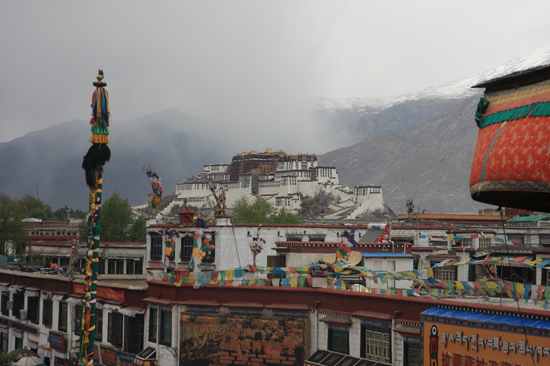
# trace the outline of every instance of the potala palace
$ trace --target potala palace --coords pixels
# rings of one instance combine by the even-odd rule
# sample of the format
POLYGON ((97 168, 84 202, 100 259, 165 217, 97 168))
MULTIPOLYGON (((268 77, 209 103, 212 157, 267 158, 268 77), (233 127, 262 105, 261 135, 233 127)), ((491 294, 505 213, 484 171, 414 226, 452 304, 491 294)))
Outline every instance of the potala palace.
POLYGON ((354 219, 364 213, 384 209, 381 185, 365 185, 355 186, 353 190, 340 184, 336 167, 318 166, 317 157, 313 154, 304 154, 290 155, 280 150, 276 151, 268 149, 260 152, 254 151, 241 153, 234 156, 230 164, 206 164, 201 173, 182 182, 177 183, 176 198, 163 212, 168 213, 175 206, 182 206, 185 198, 188 204, 200 208, 207 208, 215 206, 215 200, 211 192, 211 186, 217 191, 223 189, 226 194, 226 205, 230 209, 237 199, 244 197, 250 202, 262 197, 276 208, 296 212, 300 210, 302 197, 313 197, 321 191, 334 195, 338 201, 329 207, 334 217, 346 213, 348 219, 354 219))

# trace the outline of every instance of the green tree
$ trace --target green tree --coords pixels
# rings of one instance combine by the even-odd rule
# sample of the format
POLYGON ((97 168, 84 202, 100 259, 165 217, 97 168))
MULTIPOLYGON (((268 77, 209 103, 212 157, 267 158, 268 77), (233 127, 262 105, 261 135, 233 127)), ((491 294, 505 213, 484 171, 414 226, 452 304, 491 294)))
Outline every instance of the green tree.
POLYGON ((301 223, 302 221, 299 217, 283 209, 276 215, 274 215, 274 208, 272 204, 263 199, 259 199, 250 204, 245 197, 242 197, 237 200, 233 206, 233 211, 231 217, 231 221, 234 223, 266 223, 270 222, 279 223, 301 223))
POLYGON ((101 241, 112 242, 141 241, 145 242, 145 219, 135 215, 127 199, 122 197, 115 191, 112 196, 103 203, 101 212, 100 225, 100 235, 101 241))
POLYGON ((43 221, 47 221, 48 219, 47 215, 46 217, 46 212, 42 209, 37 207, 32 209, 31 210, 31 211, 26 214, 28 215, 24 215, 28 218, 32 218, 39 219, 43 221))
POLYGON ((64 207, 60 208, 53 212, 52 217, 53 220, 56 221, 67 221, 68 217, 67 215, 67 211, 69 210, 72 217, 72 211, 69 207, 65 205, 64 207))
POLYGON ((129 241, 132 242, 146 242, 146 220, 145 216, 141 215, 140 215, 136 217, 134 222, 129 231, 129 241))
POLYGON ((87 216, 88 212, 86 211, 81 210, 77 209, 75 210, 71 209, 70 215, 72 218, 79 219, 85 219, 87 216))
POLYGON ((12 361, 14 361, 17 357, 16 355, 3 353, 4 352, 0 352, 0 364, 1 366, 10 365, 12 361))
POLYGON ((41 201, 40 199, 27 194, 17 201, 19 205, 23 211, 24 218, 36 218, 46 220, 50 219, 52 217, 53 213, 51 206, 48 205, 41 201))
POLYGON ((64 207, 60 208, 53 212, 51 219, 55 221, 66 221, 67 219, 67 211, 69 211, 69 217, 75 219, 85 219, 88 213, 81 210, 74 210, 65 205, 64 207))
POLYGON ((269 217, 273 210, 273 206, 264 199, 259 199, 252 203, 249 203, 245 197, 243 196, 234 203, 231 218, 232 223, 265 223, 269 222, 269 217))
POLYGON ((83 243, 87 243, 88 234, 88 230, 87 217, 80 222, 78 226, 79 240, 83 243))
POLYGON ((6 253, 6 241, 9 241, 13 243, 16 254, 21 254, 24 248, 24 238, 26 237, 26 233, 23 222, 24 214, 22 209, 17 202, 7 195, 0 194, 0 254, 5 255, 6 253))
POLYGON ((282 210, 277 213, 277 215, 272 215, 271 220, 271 222, 275 223, 279 223, 296 224, 303 223, 303 219, 300 217, 292 213, 288 212, 283 208, 282 210))

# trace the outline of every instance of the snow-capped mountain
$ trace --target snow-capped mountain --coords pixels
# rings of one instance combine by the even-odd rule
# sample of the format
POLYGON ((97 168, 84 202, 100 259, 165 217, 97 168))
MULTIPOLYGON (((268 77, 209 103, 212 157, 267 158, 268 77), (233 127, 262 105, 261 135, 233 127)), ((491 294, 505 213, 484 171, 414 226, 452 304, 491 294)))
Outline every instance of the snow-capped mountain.
POLYGON ((490 80, 494 79, 516 72, 522 71, 536 67, 550 64, 550 46, 545 46, 529 53, 523 56, 518 57, 477 76, 454 83, 449 85, 429 88, 418 93, 400 97, 396 99, 397 101, 404 100, 419 99, 442 98, 465 98, 479 93, 479 90, 471 88, 474 86, 490 80))
POLYGON ((350 98, 336 102, 325 100, 317 112, 323 122, 348 137, 348 144, 340 143, 341 148, 319 156, 320 164, 337 167, 342 184, 349 186, 364 184, 380 184, 383 188, 385 202, 397 213, 404 213, 406 200, 413 198, 418 207, 433 213, 472 212, 483 206, 470 198, 468 183, 472 158, 475 148, 478 130, 474 120, 475 109, 483 90, 472 86, 519 71, 550 64, 550 45, 531 52, 472 78, 442 86, 429 88, 417 93, 399 96, 385 103, 370 104, 368 99, 350 98), (325 107, 331 105, 336 108, 325 107))
POLYGON ((344 109, 362 111, 379 111, 390 107, 397 104, 414 100, 446 98, 447 99, 460 99, 479 94, 479 90, 472 87, 483 82, 504 76, 514 72, 526 70, 531 68, 550 64, 550 45, 535 50, 525 55, 518 57, 479 75, 453 83, 437 86, 430 87, 416 93, 410 93, 390 98, 381 99, 334 97, 322 97, 317 100, 315 104, 315 110, 342 110, 344 109))
POLYGON ((314 102, 314 109, 318 111, 323 110, 343 110, 347 109, 352 110, 362 111, 370 113, 379 111, 391 106, 394 102, 394 98, 354 98, 339 96, 325 96, 317 98, 314 102))

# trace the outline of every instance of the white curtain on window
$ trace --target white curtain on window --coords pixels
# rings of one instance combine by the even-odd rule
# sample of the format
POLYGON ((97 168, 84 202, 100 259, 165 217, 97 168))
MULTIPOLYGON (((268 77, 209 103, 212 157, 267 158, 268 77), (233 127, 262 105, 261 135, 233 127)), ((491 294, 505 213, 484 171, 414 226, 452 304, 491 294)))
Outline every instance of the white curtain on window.
POLYGON ((19 285, 13 285, 9 287, 9 291, 13 294, 13 293, 20 292, 24 291, 24 287, 19 285))
POLYGON ((108 304, 107 303, 103 305, 103 309, 108 310, 115 311, 120 309, 121 307, 120 305, 108 304))
POLYGON ((137 315, 135 314, 144 314, 145 310, 145 309, 134 307, 127 307, 119 309, 119 312, 127 316, 134 317, 137 315))
POLYGON ((41 345, 38 349, 38 355, 43 358, 51 358, 52 355, 51 350, 48 345, 41 345))
POLYGON ((27 290, 26 293, 27 297, 39 297, 39 290, 27 290))
POLYGON ((73 297, 69 297, 66 301, 69 303, 77 305, 82 305, 83 300, 80 298, 73 297))

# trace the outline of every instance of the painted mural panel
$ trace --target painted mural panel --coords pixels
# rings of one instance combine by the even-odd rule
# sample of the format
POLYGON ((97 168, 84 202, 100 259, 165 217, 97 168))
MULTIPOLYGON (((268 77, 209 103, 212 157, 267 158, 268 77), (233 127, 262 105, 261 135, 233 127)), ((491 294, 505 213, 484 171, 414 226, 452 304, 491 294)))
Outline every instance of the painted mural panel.
POLYGON ((180 365, 185 366, 228 365, 253 365, 257 366, 290 365, 303 365, 306 352, 308 324, 308 318, 253 317, 240 315, 200 314, 190 313, 182 313, 180 317, 180 334, 181 344, 180 365))
POLYGON ((469 365, 474 366, 501 366, 550 365, 549 331, 498 324, 433 317, 426 317, 423 324, 423 364, 433 366, 469 365))

